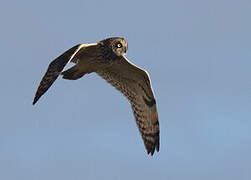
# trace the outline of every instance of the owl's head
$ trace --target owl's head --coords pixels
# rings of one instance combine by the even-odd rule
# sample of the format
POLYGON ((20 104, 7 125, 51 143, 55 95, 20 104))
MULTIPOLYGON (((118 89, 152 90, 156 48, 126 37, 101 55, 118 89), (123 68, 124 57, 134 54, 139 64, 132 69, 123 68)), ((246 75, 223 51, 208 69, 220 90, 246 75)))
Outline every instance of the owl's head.
POLYGON ((124 56, 126 53, 128 46, 127 48, 127 43, 125 39, 123 38, 117 37, 114 37, 106 39, 100 42, 103 43, 104 43, 106 47, 107 47, 112 50, 112 52, 116 54, 118 56, 124 56))

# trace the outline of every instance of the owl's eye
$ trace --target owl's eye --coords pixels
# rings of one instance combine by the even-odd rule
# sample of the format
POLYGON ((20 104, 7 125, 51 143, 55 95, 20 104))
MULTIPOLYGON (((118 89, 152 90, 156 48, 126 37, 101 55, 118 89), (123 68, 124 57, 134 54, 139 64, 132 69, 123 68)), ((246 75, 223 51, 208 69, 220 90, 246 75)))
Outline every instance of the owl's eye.
POLYGON ((116 46, 117 48, 121 48, 122 46, 122 44, 120 42, 116 44, 116 46))

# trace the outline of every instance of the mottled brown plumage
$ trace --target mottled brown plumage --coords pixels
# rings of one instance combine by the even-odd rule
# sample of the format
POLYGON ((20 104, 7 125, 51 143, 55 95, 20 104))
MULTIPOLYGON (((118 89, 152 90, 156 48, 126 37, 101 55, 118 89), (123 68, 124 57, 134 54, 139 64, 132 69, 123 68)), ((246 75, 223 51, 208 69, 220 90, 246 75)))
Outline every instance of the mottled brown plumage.
POLYGON ((159 124, 155 98, 153 93, 149 76, 147 72, 128 61, 125 56, 127 49, 127 42, 122 38, 109 38, 94 44, 80 44, 70 49, 51 62, 39 86, 34 99, 33 104, 35 104, 38 100, 50 87, 60 74, 62 74, 64 79, 74 80, 80 78, 87 73, 95 72, 103 78, 109 83, 125 95, 129 101, 131 105, 135 119, 145 145, 147 152, 153 155, 154 151, 159 151, 159 124), (73 62, 77 64, 66 71, 61 72, 68 62, 73 62))

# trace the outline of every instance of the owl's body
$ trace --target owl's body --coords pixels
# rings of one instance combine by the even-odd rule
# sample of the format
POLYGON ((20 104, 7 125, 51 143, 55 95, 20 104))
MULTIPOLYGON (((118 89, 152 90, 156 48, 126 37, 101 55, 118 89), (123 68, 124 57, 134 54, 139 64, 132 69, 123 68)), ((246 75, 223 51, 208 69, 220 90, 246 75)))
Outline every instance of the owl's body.
POLYGON ((155 149, 159 152, 159 126, 158 117, 155 98, 153 93, 149 76, 147 72, 128 61, 125 57, 125 54, 127 50, 127 42, 122 38, 109 38, 94 44, 80 44, 73 47, 51 62, 39 86, 34 99, 33 104, 35 104, 39 98, 43 95, 57 78, 61 74, 64 79, 74 80, 80 78, 86 74, 95 72, 103 78, 126 96, 130 103, 132 108, 137 125, 139 129, 148 153, 154 154, 155 149), (66 71, 61 72, 68 62, 73 62, 77 64, 66 71))

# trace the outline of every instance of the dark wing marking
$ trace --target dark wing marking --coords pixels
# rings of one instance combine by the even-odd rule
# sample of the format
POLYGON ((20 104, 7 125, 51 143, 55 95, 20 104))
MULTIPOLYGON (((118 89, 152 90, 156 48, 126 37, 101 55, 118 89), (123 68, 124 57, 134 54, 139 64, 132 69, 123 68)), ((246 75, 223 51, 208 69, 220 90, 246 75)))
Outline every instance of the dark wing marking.
MULTIPOLYGON (((50 63, 47 70, 40 83, 34 98, 33 105, 37 102, 40 97, 45 93, 57 78, 60 74, 68 62, 72 61, 74 56, 78 52, 81 47, 81 45, 80 44, 71 48, 58 57, 50 63)), ((75 61, 76 63, 76 60, 75 61)))
POLYGON ((130 102, 134 115, 136 122, 144 142, 144 144, 148 154, 151 153, 153 156, 155 149, 159 152, 159 124, 155 98, 151 86, 150 79, 146 71, 134 65, 124 58, 122 58, 118 63, 111 66, 105 69, 96 72, 109 83, 124 94, 130 102))

